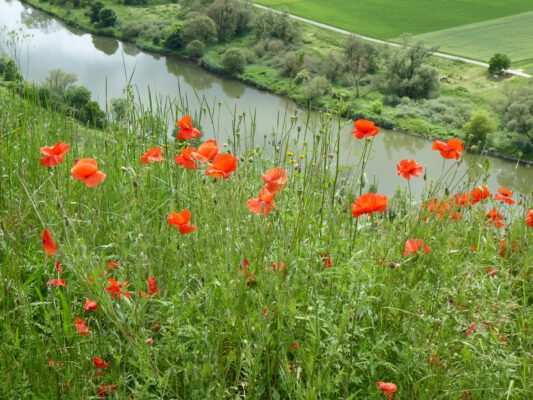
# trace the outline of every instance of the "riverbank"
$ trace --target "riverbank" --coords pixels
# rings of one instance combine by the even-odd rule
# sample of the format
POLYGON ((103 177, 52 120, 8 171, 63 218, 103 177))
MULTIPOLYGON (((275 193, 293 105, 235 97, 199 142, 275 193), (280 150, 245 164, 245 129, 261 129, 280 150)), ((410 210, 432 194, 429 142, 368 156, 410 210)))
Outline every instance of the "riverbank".
MULTIPOLYGON (((367 117, 387 128, 432 138, 447 139, 456 136, 464 136, 463 126, 473 112, 481 109, 489 112, 498 128, 491 136, 488 151, 492 154, 514 160, 533 161, 533 154, 521 154, 514 144, 513 137, 501 130, 502 122, 500 116, 494 110, 494 101, 504 101, 503 87, 507 85, 514 87, 520 85, 520 78, 512 78, 505 81, 487 79, 484 69, 458 62, 432 58, 431 63, 440 70, 440 97, 428 100, 411 100, 403 97, 393 106, 388 104, 388 96, 375 89, 381 78, 381 72, 368 76, 360 98, 354 96, 353 89, 334 83, 326 94, 310 101, 303 96, 303 83, 280 75, 275 65, 268 65, 268 55, 260 57, 252 50, 257 43, 257 38, 254 33, 231 39, 231 42, 208 44, 199 62, 202 67, 214 73, 228 75, 222 66, 222 55, 228 47, 243 49, 250 60, 242 73, 231 74, 233 78, 260 89, 291 98, 299 104, 314 109, 331 109, 349 118, 367 117)), ((173 3, 146 7, 129 7, 109 1, 103 1, 117 11, 118 25, 114 28, 99 28, 92 24, 84 14, 86 10, 66 7, 61 8, 34 0, 23 1, 60 19, 66 23, 94 34, 111 36, 121 40, 135 43, 140 49, 161 54, 185 56, 184 50, 169 50, 160 42, 156 43, 141 36, 129 37, 132 19, 139 18, 145 23, 164 25, 183 17, 181 8, 173 3)), ((319 59, 324 59, 329 52, 342 53, 343 35, 310 26, 302 26, 302 46, 319 59)))

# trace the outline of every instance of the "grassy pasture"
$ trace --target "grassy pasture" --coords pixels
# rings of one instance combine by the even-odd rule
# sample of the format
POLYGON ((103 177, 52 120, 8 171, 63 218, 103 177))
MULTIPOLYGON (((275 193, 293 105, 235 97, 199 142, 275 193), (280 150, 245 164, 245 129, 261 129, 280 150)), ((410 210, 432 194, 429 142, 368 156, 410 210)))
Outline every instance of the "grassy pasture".
POLYGON ((335 0, 259 0, 255 3, 291 12, 297 15, 357 33, 383 39, 394 39, 405 33, 416 35, 503 17, 526 12, 533 10, 533 2, 529 0, 471 0, 467 1, 457 0, 367 0, 357 1, 335 0))
POLYGON ((492 20, 433 32, 422 34, 415 37, 430 45, 438 45, 441 51, 486 61, 495 53, 499 52, 507 54, 513 61, 527 60, 533 57, 533 11, 520 14, 492 20))

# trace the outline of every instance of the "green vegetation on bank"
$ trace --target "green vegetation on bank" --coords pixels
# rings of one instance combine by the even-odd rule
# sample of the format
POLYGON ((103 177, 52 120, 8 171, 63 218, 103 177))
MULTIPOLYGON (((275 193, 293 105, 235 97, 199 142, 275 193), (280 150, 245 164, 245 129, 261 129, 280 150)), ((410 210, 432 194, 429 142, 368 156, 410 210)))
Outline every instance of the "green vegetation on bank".
MULTIPOLYGON (((319 135, 310 134, 312 146, 295 150, 296 123, 280 122, 269 139, 278 146, 246 147, 247 138, 254 135, 254 126, 240 122, 241 140, 219 149, 239 156, 237 170, 226 180, 206 176, 203 169, 189 171, 174 162, 174 156, 186 146, 194 146, 213 137, 204 136, 191 143, 173 142, 156 122, 183 116, 187 103, 146 112, 130 97, 124 100, 123 121, 107 123, 103 131, 90 131, 64 115, 0 87, 0 377, 0 398, 7 399, 315 399, 387 399, 376 382, 394 382, 396 399, 486 400, 491 399, 523 400, 531 397, 531 276, 533 228, 526 225, 525 209, 489 197, 471 206, 460 207, 454 195, 468 192, 482 183, 483 171, 469 170, 467 183, 457 176, 458 162, 447 159, 440 179, 425 182, 423 176, 413 177, 426 188, 421 198, 412 198, 404 177, 396 177, 403 189, 388 199, 386 211, 353 218, 351 205, 360 194, 381 189, 359 185, 365 173, 365 160, 372 155, 372 138, 364 139, 364 152, 354 170, 342 172, 337 166, 340 138, 328 130, 330 123, 342 124, 340 117, 326 112, 319 135), (262 173, 273 167, 285 167, 289 178, 276 197, 276 207, 266 217, 250 213, 245 205, 263 186, 262 173), (93 157, 107 178, 93 189, 70 177, 75 159, 93 157), (40 149, 60 141, 71 145, 60 164, 47 169, 39 163, 40 149), (188 208, 197 230, 185 235, 166 222, 168 214, 188 208), (161 147, 167 161, 141 165, 141 155, 153 147, 161 147), (55 255, 46 255, 40 234, 48 228, 59 249, 55 255), (408 255, 404 246, 409 239, 423 240, 426 246, 408 255), (420 208, 430 198, 437 207, 420 208), (296 158, 287 149, 305 155, 296 158)), ((195 128, 215 126, 220 110, 191 110, 195 128)), ((531 196, 512 195, 525 208, 532 204, 531 196)), ((60 82, 56 72, 47 83, 60 82)), ((390 164, 390 173, 396 175, 396 165, 390 164)), ((485 164, 482 156, 474 164, 485 164)))
MULTIPOLYGON (((289 96, 299 103, 314 108, 331 109, 348 117, 366 116, 386 127, 393 127, 434 137, 445 138, 465 135, 465 125, 477 111, 487 111, 495 128, 485 142, 470 144, 521 159, 533 159, 532 131, 528 124, 510 124, 508 108, 511 102, 521 102, 513 93, 520 89, 529 93, 531 83, 519 78, 503 79, 489 79, 484 69, 462 63, 428 57, 428 49, 413 42, 407 47, 398 50, 369 44, 315 27, 296 23, 283 15, 252 11, 249 4, 230 0, 183 1, 178 4, 168 4, 164 1, 146 3, 134 6, 110 0, 90 3, 85 2, 25 0, 30 3, 84 29, 134 42, 143 49, 198 58, 203 67, 213 72, 230 74, 245 82, 281 95, 289 96), (99 21, 91 22, 91 8, 113 9, 117 17, 115 26, 103 27, 99 21), (411 60, 416 61, 416 66, 410 66, 411 60)), ((524 122, 533 111, 520 104, 526 112, 524 122)))

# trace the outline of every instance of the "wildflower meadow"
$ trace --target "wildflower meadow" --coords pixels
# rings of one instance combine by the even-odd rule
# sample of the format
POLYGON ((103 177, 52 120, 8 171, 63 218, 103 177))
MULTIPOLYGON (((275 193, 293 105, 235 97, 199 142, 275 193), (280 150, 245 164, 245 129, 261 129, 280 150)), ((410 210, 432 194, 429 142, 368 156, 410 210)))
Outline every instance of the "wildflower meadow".
POLYGON ((378 127, 371 121, 355 120, 351 139, 365 144, 349 170, 338 167, 339 135, 331 126, 346 123, 331 114, 308 138, 308 143, 295 151, 292 136, 297 121, 268 135, 263 145, 254 144, 254 121, 234 115, 233 139, 226 142, 217 141, 215 110, 173 104, 165 109, 147 109, 130 99, 127 121, 108 121, 102 130, 91 130, 63 115, 6 93, 0 102, 0 377, 0 397, 7 399, 451 399, 531 399, 531 284, 533 217, 531 194, 486 188, 482 173, 460 176, 457 171, 465 150, 459 138, 433 143, 433 156, 443 162, 441 177, 429 181, 417 160, 397 160, 383 167, 397 177, 398 191, 388 196, 364 179, 378 127), (422 196, 413 196, 410 185, 414 179, 425 183, 422 196), (177 121, 172 137, 167 135, 164 120, 177 121))

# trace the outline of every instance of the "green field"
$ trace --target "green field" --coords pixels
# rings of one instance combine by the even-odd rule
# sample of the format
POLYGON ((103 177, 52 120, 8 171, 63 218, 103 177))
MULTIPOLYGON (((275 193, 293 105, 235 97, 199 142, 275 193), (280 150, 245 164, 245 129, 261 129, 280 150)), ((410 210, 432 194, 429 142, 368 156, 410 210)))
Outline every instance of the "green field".
POLYGON ((521 14, 463 26, 437 31, 416 36, 427 44, 438 45, 442 51, 483 60, 489 59, 494 53, 499 52, 505 53, 514 61, 526 60, 533 57, 533 11, 521 14))
POLYGON ((288 11, 297 15, 361 34, 383 39, 393 39, 405 33, 409 33, 415 35, 489 20, 522 13, 533 10, 533 1, 527 0, 471 0, 467 1, 459 0, 370 0, 356 1, 334 0, 259 0, 254 3, 288 11))

